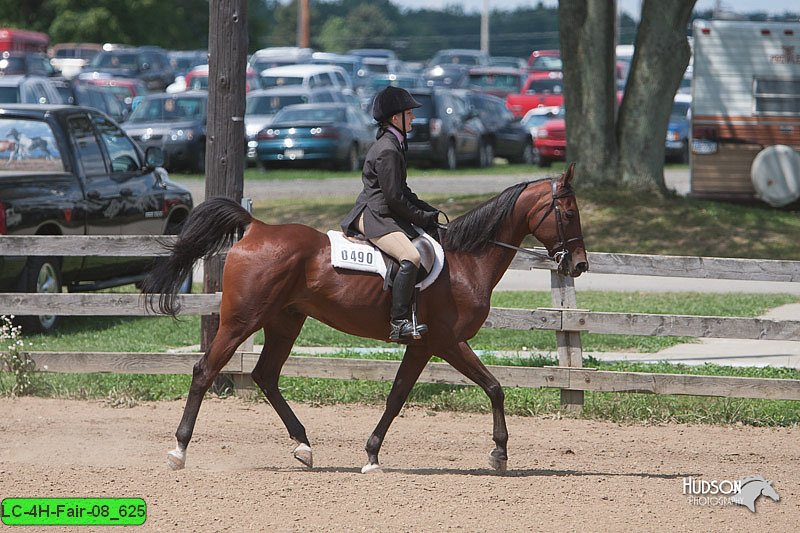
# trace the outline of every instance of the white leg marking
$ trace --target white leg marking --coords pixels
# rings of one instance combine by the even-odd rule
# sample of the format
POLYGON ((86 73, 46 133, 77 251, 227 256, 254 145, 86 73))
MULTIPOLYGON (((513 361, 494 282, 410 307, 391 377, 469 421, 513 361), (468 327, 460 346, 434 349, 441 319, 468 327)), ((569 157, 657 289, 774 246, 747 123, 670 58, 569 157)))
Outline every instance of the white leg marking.
POLYGON ((499 473, 504 474, 507 470, 507 460, 498 459, 490 454, 489 457, 489 463, 491 467, 499 473))
POLYGON ((177 445, 175 450, 168 452, 167 461, 169 467, 173 470, 179 470, 185 468, 186 454, 186 448, 183 448, 179 445, 177 445))
POLYGON ((382 468, 380 464, 374 463, 376 464, 370 463, 366 464, 361 470, 362 474, 365 474, 375 472, 382 472, 382 468))
POLYGON ((309 468, 313 468, 313 456, 311 448, 307 444, 303 443, 299 443, 297 447, 293 450, 293 455, 296 459, 309 468))

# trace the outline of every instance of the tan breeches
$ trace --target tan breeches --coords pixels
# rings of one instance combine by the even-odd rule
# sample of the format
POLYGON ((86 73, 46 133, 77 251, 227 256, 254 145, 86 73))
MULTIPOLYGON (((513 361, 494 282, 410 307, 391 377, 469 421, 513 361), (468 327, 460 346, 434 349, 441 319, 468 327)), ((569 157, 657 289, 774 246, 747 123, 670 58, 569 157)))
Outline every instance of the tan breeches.
MULTIPOLYGON (((421 260, 419 253, 405 233, 397 231, 375 238, 369 240, 381 250, 399 261, 407 260, 412 262, 418 268, 421 260)), ((357 218, 356 224, 361 233, 364 233, 363 214, 357 218)))

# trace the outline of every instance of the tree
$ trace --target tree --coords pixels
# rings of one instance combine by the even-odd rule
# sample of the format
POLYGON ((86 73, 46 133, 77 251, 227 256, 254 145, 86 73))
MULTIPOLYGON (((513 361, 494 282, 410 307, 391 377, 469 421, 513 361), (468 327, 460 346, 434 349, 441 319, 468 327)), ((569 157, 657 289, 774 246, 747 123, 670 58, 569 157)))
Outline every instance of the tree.
POLYGON ((568 159, 579 162, 577 173, 582 182, 597 185, 624 184, 637 189, 666 191, 663 174, 664 142, 672 100, 690 58, 686 29, 696 0, 678 0, 667 2, 644 0, 632 64, 619 112, 615 113, 616 106, 614 29, 615 13, 613 0, 586 2, 582 0, 559 0, 559 25, 564 72, 568 159))

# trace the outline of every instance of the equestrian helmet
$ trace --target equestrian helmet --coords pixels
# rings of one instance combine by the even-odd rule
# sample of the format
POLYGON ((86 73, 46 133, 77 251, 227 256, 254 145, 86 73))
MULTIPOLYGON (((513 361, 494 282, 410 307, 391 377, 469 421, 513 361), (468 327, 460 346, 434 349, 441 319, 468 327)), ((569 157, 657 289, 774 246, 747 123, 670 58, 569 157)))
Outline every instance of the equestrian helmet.
POLYGON ((374 99, 372 109, 372 116, 378 122, 384 122, 394 115, 409 109, 421 107, 422 104, 415 100, 407 90, 390 85, 377 93, 374 99))

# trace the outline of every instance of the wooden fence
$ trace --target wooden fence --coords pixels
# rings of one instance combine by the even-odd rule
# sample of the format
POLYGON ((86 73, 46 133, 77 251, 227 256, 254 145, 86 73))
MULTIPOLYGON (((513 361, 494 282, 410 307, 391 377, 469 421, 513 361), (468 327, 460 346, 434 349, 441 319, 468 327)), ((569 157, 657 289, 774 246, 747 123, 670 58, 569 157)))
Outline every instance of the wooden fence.
MULTIPOLYGON (((581 332, 612 334, 778 340, 800 340, 800 321, 785 321, 751 318, 595 312, 577 309, 573 280, 554 272, 551 262, 517 254, 510 269, 551 269, 552 307, 532 310, 492 308, 483 327, 520 330, 553 330, 557 338, 559 366, 542 368, 495 366, 488 367, 505 387, 561 388, 563 405, 574 409, 582 404, 584 391, 608 391, 772 399, 800 400, 800 380, 602 371, 582 368, 581 332)), ((591 274, 620 274, 738 280, 783 281, 800 282, 800 262, 786 261, 599 253, 589 253, 591 274)), ((199 353, 31 352, 38 370, 55 372, 172 373, 190 373, 199 353)), ((153 236, 103 236, 81 237, 51 236, 5 236, 0 239, 0 256, 156 256, 164 253, 153 236)), ((116 315, 129 316, 150 316, 139 294, 97 293, 47 294, 0 293, 0 314, 116 315)), ((282 375, 291 376, 345 379, 392 380, 400 362, 291 356, 282 375)), ((220 294, 179 295, 183 314, 212 314, 218 311, 220 294)), ((419 381, 450 384, 472 384, 445 363, 430 363, 419 381)), ((239 376, 250 374, 260 354, 241 347, 223 371, 239 376)))

